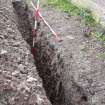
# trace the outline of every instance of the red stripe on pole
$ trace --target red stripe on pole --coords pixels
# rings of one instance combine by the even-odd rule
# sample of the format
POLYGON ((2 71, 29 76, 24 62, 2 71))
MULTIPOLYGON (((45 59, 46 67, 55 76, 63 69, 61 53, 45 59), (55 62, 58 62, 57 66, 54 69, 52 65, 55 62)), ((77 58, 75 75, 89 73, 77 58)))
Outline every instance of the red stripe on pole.
POLYGON ((35 48, 36 47, 32 47, 31 51, 34 56, 35 56, 37 52, 35 48))
MULTIPOLYGON (((40 13, 39 9, 37 9, 31 0, 31 3, 34 9, 35 9, 35 12, 37 14, 37 17, 39 17, 42 18, 43 21, 48 27, 50 29, 54 36, 55 36, 56 39, 60 42, 63 40, 60 38, 59 37, 51 27, 48 22, 43 18, 42 14, 40 13)), ((36 15, 35 16, 36 16, 36 15)))
POLYGON ((35 11, 35 15, 37 18, 41 18, 39 14, 39 9, 38 9, 36 10, 35 11))

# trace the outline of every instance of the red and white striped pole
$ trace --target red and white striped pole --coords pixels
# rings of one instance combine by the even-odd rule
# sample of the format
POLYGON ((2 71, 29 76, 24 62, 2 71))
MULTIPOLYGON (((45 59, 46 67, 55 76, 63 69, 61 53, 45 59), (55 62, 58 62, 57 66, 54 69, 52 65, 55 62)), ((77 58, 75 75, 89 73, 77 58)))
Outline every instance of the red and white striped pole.
POLYGON ((38 10, 39 12, 39 0, 37 0, 37 7, 35 12, 34 13, 34 19, 35 23, 34 21, 34 27, 32 31, 32 35, 33 33, 32 38, 33 42, 31 43, 33 43, 32 48, 32 52, 35 57, 36 52, 35 45, 34 47, 36 36, 37 38, 37 25, 39 17, 38 10))
POLYGON ((31 0, 31 4, 33 8, 34 8, 37 15, 42 18, 43 22, 46 24, 53 34, 58 41, 62 41, 56 33, 49 24, 44 18, 40 12, 39 9, 39 0, 37 2, 37 9, 31 0))

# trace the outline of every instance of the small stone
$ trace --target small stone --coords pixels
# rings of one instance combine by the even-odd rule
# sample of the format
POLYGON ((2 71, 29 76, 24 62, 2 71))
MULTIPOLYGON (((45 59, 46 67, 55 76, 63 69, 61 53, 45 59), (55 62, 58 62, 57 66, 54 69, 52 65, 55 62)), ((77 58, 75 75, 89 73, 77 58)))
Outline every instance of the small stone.
POLYGON ((0 38, 3 39, 4 39, 4 36, 2 35, 0 35, 0 38))
POLYGON ((21 72, 20 73, 24 74, 28 74, 28 70, 23 69, 19 71, 21 72))
POLYGON ((2 55, 7 53, 7 51, 3 49, 2 49, 0 53, 2 55))
POLYGON ((72 36, 66 36, 67 39, 74 39, 74 37, 72 36))
POLYGON ((8 74, 6 74, 3 76, 7 79, 12 79, 12 76, 8 74))
POLYGON ((30 82, 37 81, 37 79, 32 77, 28 77, 27 82, 30 82))
POLYGON ((25 68, 24 67, 22 64, 21 64, 18 66, 20 70, 25 68))
POLYGON ((35 95, 37 96, 37 102, 38 104, 42 104, 43 100, 39 94, 35 95))
POLYGON ((53 50, 55 50, 55 48, 54 44, 49 44, 50 48, 53 50))
POLYGON ((13 45, 13 46, 17 47, 22 44, 19 42, 15 42, 13 45))
POLYGON ((0 74, 2 74, 2 70, 0 70, 0 74))
POLYGON ((28 72, 28 70, 26 70, 24 65, 20 64, 19 67, 20 73, 25 74, 29 73, 28 72))
POLYGON ((14 71, 12 74, 13 76, 18 77, 19 75, 19 71, 14 71))
POLYGON ((70 19, 71 17, 71 15, 69 14, 65 16, 65 19, 70 19))

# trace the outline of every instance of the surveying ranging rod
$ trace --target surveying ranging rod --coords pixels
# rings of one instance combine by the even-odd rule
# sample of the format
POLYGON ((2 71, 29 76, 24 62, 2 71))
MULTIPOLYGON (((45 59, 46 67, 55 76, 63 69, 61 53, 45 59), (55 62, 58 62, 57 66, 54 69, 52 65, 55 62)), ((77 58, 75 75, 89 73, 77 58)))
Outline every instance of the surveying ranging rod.
MULTIPOLYGON (((44 18, 40 12, 39 9, 39 0, 37 0, 37 6, 36 8, 32 1, 31 0, 31 4, 35 11, 37 16, 35 17, 40 17, 43 21, 48 27, 53 34, 56 38, 58 41, 62 41, 58 36, 54 30, 53 30, 49 24, 44 18)), ((35 27, 34 27, 36 30, 37 26, 37 20, 35 20, 35 27)))

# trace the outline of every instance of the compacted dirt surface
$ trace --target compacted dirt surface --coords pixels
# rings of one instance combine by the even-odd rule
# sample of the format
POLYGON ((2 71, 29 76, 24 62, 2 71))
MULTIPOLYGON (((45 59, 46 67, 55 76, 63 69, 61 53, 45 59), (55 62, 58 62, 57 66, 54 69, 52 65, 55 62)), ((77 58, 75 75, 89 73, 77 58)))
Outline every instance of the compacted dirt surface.
MULTIPOLYGON (((47 8, 43 7, 45 8, 42 8, 42 13, 45 18, 51 25, 58 34, 63 40, 62 42, 54 43, 55 39, 53 39, 53 41, 50 39, 52 44, 53 43, 57 47, 57 51, 55 52, 60 53, 60 54, 63 59, 65 66, 64 75, 63 73, 65 83, 64 84, 64 88, 65 88, 67 93, 64 94, 69 94, 69 102, 73 100, 74 102, 78 102, 74 104, 76 105, 82 105, 82 103, 79 103, 78 100, 81 101, 89 102, 88 104, 91 105, 105 105, 105 62, 104 58, 100 57, 104 53, 105 49, 105 45, 103 42, 99 41, 95 38, 91 36, 89 37, 85 35, 84 30, 87 28, 82 26, 84 25, 80 23, 79 17, 69 16, 68 14, 59 12, 60 11, 50 8, 52 7, 47 8), (77 85, 73 87, 72 83, 70 82, 72 79, 75 84, 77 85), (70 99, 70 94, 74 95, 74 99, 72 99, 73 97, 70 99), (78 90, 75 89, 77 89, 76 86, 80 88, 81 88, 81 92, 78 90), (72 88, 74 88, 73 93, 72 92, 72 88), (76 98, 78 97, 81 97, 81 99, 76 98), (75 94, 74 90, 75 91, 77 92, 75 94)), ((86 104, 88 103, 83 103, 83 105, 88 105, 86 104)), ((46 34, 49 36, 48 31, 46 34)), ((46 28, 43 29, 46 31, 46 28)))
POLYGON ((95 0, 93 1, 100 5, 104 7, 105 5, 105 0, 95 0))
POLYGON ((47 98, 44 90, 42 86, 42 80, 40 79, 36 70, 36 66, 34 64, 34 60, 32 54, 31 54, 29 46, 24 39, 23 39, 21 34, 18 29, 17 20, 17 16, 15 15, 13 7, 11 2, 9 1, 11 0, 0 0, 0 105, 51 105, 47 98))
POLYGON ((85 28, 81 23, 81 19, 79 17, 71 16, 66 13, 61 12, 51 7, 41 6, 41 12, 45 19, 50 23, 53 28, 58 34, 62 41, 60 42, 57 41, 43 22, 41 22, 40 30, 38 28, 38 35, 34 45, 35 50, 32 56, 30 49, 32 48, 32 33, 31 31, 33 23, 32 17, 30 15, 31 12, 22 4, 18 1, 17 3, 13 3, 13 8, 9 0, 6 2, 1 0, 2 5, 0 5, 0 65, 0 105, 51 105, 51 103, 54 105, 105 105, 105 63, 104 59, 99 56, 104 53, 105 49, 104 43, 98 40, 91 36, 86 36, 84 32, 85 28), (43 80, 41 82, 40 76, 43 80), (41 85, 43 81, 43 86, 41 85), (3 8, 6 7, 7 9, 3 8), (51 102, 50 104, 49 99, 51 102), (4 3, 9 3, 7 4, 4 3))

